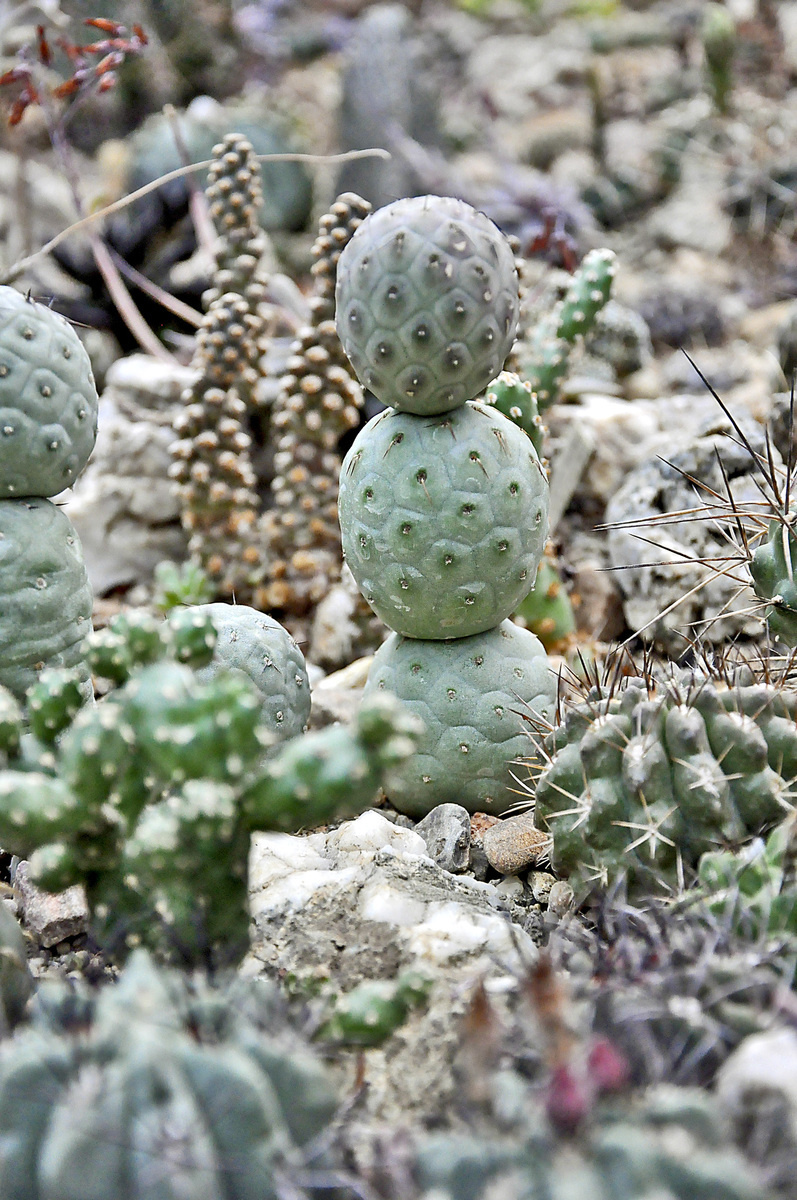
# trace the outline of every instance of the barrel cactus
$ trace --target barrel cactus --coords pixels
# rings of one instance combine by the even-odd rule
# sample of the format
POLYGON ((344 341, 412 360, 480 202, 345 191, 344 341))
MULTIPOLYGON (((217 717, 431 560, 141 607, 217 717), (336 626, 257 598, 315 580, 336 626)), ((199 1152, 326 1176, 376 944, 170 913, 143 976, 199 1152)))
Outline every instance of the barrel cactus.
POLYGON ((261 717, 279 740, 283 741, 302 733, 309 719, 311 702, 310 688, 304 656, 296 643, 284 627, 271 617, 247 606, 216 603, 194 607, 194 616, 207 616, 217 633, 212 661, 200 671, 200 679, 208 679, 221 670, 241 671, 253 682, 261 698, 262 710, 261 717))
POLYGON ((568 711, 562 724, 544 739, 549 762, 536 779, 535 810, 537 825, 553 834, 553 864, 586 891, 625 876, 630 890, 674 894, 696 870, 701 855, 727 845, 738 844, 780 820, 788 807, 789 788, 797 773, 797 693, 771 684, 754 682, 750 673, 742 670, 733 686, 688 672, 655 689, 645 679, 630 679, 616 694, 597 687, 568 711))
POLYGON ((63 511, 48 499, 35 497, 28 499, 0 500, 0 683, 21 699, 45 667, 74 667, 79 671, 84 697, 91 697, 91 685, 82 650, 83 641, 90 630, 93 598, 77 533, 63 511))
POLYGON ((426 726, 416 755, 390 774, 385 790, 398 810, 420 817, 445 800, 499 814, 513 802, 511 762, 529 749, 520 708, 534 708, 542 720, 551 718, 556 688, 539 640, 505 620, 531 589, 547 536, 548 481, 532 441, 510 416, 473 400, 499 373, 513 342, 518 314, 517 277, 512 249, 494 225, 461 201, 429 196, 396 203, 367 217, 343 252, 338 266, 337 319, 341 341, 362 383, 393 408, 371 420, 352 445, 342 467, 339 506, 344 554, 361 591, 378 616, 395 631, 374 658, 364 695, 393 692, 407 711, 421 718, 426 726))
POLYGON ((234 1200, 278 1200, 281 1180, 303 1165, 303 1148, 326 1128, 336 1109, 336 1095, 318 1058, 285 1021, 272 986, 258 979, 227 994, 156 969, 144 951, 135 954, 118 981, 78 1004, 66 983, 45 985, 30 1027, 0 1048, 0 1191, 6 1200, 109 1200, 174 1200, 178 1197, 224 1196, 234 1200))
POLYGON ((518 280, 513 251, 492 222, 463 201, 448 197, 423 196, 400 200, 375 212, 360 226, 340 260, 336 296, 338 333, 358 378, 385 404, 409 413, 428 416, 446 412, 477 396, 499 372, 512 347, 519 315, 518 280))

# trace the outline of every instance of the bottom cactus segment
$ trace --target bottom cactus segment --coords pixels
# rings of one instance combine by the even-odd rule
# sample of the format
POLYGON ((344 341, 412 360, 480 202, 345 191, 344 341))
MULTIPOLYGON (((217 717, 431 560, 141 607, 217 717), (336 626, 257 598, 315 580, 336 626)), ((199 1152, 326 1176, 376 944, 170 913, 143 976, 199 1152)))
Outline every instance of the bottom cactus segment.
POLYGON ((556 708, 556 681, 541 642, 531 633, 508 620, 488 632, 449 641, 427 641, 391 635, 374 656, 364 694, 367 699, 384 692, 395 694, 404 710, 421 720, 425 730, 415 754, 388 773, 385 789, 390 802, 402 812, 420 818, 440 803, 455 802, 472 811, 500 814, 518 801, 515 761, 529 755, 530 742, 524 715, 536 721, 550 721, 556 708))

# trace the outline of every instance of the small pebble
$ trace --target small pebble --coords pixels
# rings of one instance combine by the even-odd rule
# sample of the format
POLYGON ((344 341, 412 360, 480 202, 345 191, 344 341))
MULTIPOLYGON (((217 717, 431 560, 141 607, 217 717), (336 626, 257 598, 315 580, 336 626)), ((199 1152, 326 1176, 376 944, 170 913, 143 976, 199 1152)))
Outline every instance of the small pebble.
POLYGON ((556 882, 555 877, 548 872, 538 871, 530 871, 528 878, 528 883, 534 898, 538 903, 547 905, 551 891, 556 882))
POLYGON ((559 918, 563 917, 572 910, 574 903, 574 891, 568 882, 559 880, 553 884, 548 897, 548 912, 559 918))
POLYGON ((536 862, 549 848, 549 837, 537 829, 530 814, 524 813, 500 821, 484 832, 483 841, 484 851, 491 866, 500 873, 506 875, 516 874, 536 862))
POLYGON ((486 830, 499 823, 499 818, 483 813, 474 813, 471 818, 470 826, 471 842, 469 862, 469 870, 477 880, 486 881, 491 873, 491 867, 484 852, 483 837, 486 830))
POLYGON ((446 803, 437 806, 415 826, 415 832, 422 836, 426 844, 429 856, 444 870, 453 873, 463 872, 468 866, 471 841, 471 822, 470 815, 464 807, 453 803, 446 803))

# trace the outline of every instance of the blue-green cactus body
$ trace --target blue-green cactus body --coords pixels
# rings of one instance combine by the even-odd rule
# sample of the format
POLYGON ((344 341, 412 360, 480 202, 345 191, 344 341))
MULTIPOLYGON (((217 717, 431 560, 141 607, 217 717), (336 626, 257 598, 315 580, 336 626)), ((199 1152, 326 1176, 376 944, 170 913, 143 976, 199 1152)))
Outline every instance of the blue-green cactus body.
POLYGON ((83 659, 82 643, 90 629, 93 598, 77 533, 63 512, 47 499, 34 498, 23 500, 0 500, 0 682, 21 700, 45 667, 72 667, 78 671, 86 699, 92 695, 88 669, 83 659))
POLYGON ((522 713, 546 722, 553 717, 556 705, 556 682, 541 644, 533 634, 506 620, 501 625, 476 636, 448 641, 415 640, 392 634, 375 655, 366 684, 364 698, 383 692, 393 693, 405 709, 423 722, 425 730, 415 755, 389 774, 384 788, 391 803, 401 811, 420 818, 441 802, 454 802, 472 811, 500 814, 518 801, 516 759, 529 755, 530 743, 522 713))
POLYGON ((405 412, 428 416, 446 412, 479 395, 501 369, 512 347, 519 315, 518 280, 512 249, 495 225, 483 214, 455 198, 426 196, 399 200, 369 215, 344 249, 338 264, 336 303, 338 334, 359 380, 384 403, 405 412))
POLYGON ((462 638, 492 628, 514 610, 533 585, 547 534, 548 481, 531 442, 515 424, 493 408, 469 403, 449 413, 427 419, 390 410, 377 416, 363 429, 347 454, 341 473, 339 506, 345 559, 370 606, 393 630, 409 638, 462 638))
POLYGON ((769 524, 766 538, 754 549, 749 565, 756 595, 766 603, 765 617, 770 630, 776 639, 791 647, 797 645, 797 584, 794 579, 797 566, 797 538, 791 524, 774 518, 769 524))
POLYGON ((98 399, 87 353, 69 322, 52 310, 29 299, 9 286, 0 287, 0 498, 51 497, 72 485, 87 463, 96 439, 98 399))

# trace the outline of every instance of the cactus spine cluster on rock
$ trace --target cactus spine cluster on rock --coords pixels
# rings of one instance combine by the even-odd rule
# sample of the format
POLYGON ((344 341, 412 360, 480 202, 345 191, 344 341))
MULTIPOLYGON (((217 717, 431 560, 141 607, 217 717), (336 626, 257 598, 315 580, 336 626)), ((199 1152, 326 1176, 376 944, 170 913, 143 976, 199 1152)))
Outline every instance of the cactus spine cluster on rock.
POLYGON ((345 458, 341 474, 339 505, 344 555, 366 600, 395 632, 376 654, 366 687, 366 696, 389 690, 425 722, 426 731, 418 753, 391 776, 386 791, 399 810, 421 815, 446 799, 497 814, 513 803, 511 761, 529 748, 517 709, 523 704, 550 715, 554 688, 538 638, 505 620, 532 586, 547 534, 548 481, 531 440, 512 420, 474 398, 498 375, 513 344, 518 316, 518 280, 512 249, 491 221, 460 200, 430 196, 398 201, 365 220, 341 256, 338 270, 337 321, 342 343, 361 381, 390 407, 364 427, 345 458))
POLYGON ((59 315, 7 286, 0 288, 0 683, 21 699, 45 666, 68 666, 78 669, 85 699, 93 693, 80 647, 91 626, 92 596, 78 535, 68 518, 49 499, 72 485, 85 466, 96 440, 98 399, 87 354, 71 326, 59 315))

